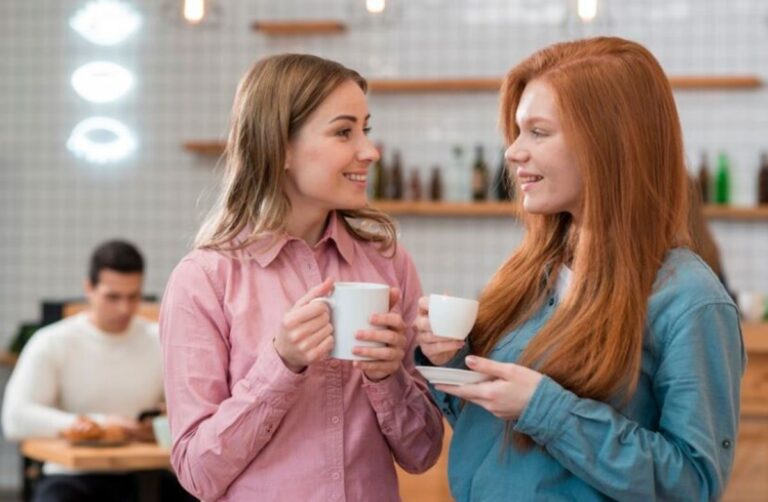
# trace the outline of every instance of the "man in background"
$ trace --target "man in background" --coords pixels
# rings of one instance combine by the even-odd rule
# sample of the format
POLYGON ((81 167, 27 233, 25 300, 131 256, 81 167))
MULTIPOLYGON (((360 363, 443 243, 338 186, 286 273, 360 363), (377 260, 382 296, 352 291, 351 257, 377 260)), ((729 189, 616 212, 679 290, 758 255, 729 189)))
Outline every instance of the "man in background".
MULTIPOLYGON (((136 247, 126 241, 112 240, 99 245, 92 254, 89 273, 85 286, 88 307, 85 311, 52 324, 38 331, 23 349, 6 389, 2 413, 2 425, 8 440, 65 437, 72 441, 99 441, 114 442, 152 439, 151 424, 138 422, 139 415, 146 410, 157 408, 163 399, 162 360, 156 325, 135 315, 141 301, 145 262, 136 247)), ((88 473, 72 470, 58 464, 46 463, 43 467, 44 476, 37 484, 32 498, 37 501, 134 501, 138 499, 139 485, 136 475, 129 473, 88 473)))

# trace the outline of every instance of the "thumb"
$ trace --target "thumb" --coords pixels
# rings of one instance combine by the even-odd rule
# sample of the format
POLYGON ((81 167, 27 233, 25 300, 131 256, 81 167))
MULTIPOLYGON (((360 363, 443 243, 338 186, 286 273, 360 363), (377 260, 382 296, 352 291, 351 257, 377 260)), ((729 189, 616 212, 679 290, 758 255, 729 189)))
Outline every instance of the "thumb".
POLYGON ((327 277, 323 282, 309 289, 307 293, 296 302, 296 306, 303 306, 307 304, 312 300, 316 298, 326 296, 330 293, 333 288, 333 278, 327 277))
POLYGON ((467 365, 472 370, 502 379, 509 379, 510 367, 511 363, 501 363, 490 359, 477 356, 468 356, 464 359, 467 365))

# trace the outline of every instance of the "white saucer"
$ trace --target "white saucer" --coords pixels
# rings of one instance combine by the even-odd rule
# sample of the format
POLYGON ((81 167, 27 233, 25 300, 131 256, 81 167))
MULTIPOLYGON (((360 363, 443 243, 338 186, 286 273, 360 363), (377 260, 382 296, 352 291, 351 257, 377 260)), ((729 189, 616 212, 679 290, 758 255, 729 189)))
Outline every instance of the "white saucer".
POLYGON ((480 382, 492 379, 492 377, 478 372, 467 370, 440 367, 424 366, 414 366, 431 384, 461 385, 480 382))

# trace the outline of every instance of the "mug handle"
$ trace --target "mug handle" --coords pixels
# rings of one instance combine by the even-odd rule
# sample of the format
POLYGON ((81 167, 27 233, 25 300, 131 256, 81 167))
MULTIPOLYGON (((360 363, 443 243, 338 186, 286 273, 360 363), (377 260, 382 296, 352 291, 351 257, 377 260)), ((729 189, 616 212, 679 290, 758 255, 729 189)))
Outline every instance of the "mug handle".
POLYGON ((335 301, 327 297, 319 297, 311 300, 310 303, 319 302, 317 301, 322 302, 326 304, 332 310, 335 306, 335 301))

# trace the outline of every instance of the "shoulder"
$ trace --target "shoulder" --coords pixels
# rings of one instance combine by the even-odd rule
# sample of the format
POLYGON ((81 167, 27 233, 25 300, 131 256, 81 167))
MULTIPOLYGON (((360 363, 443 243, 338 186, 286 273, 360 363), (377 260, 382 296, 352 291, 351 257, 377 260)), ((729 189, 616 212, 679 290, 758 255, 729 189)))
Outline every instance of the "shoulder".
POLYGON ((382 268, 390 270, 401 281, 405 280, 410 276, 416 273, 416 269, 415 264, 410 254, 400 241, 394 243, 391 248, 386 249, 382 249, 379 243, 364 241, 357 241, 356 246, 360 251, 359 252, 365 254, 369 262, 380 265, 376 268, 382 268))
POLYGON ((83 314, 78 314, 61 320, 39 329, 34 334, 25 346, 22 352, 22 356, 41 356, 55 352, 69 346, 84 334, 83 314))
POLYGON ((659 306, 672 303, 681 308, 717 303, 734 304, 732 299, 717 276, 701 258, 690 250, 678 248, 670 251, 657 275, 651 299, 651 305, 659 306))
POLYGON ((168 289, 193 289, 198 290, 206 284, 215 291, 217 297, 222 298, 226 281, 232 270, 236 266, 237 258, 215 250, 205 249, 196 249, 184 256, 176 266, 172 272, 168 282, 168 289))
POLYGON ((730 315, 737 310, 734 302, 716 275, 698 255, 687 249, 675 249, 669 252, 657 275, 652 295, 649 301, 648 312, 649 322, 656 327, 656 331, 667 332, 681 320, 693 313, 707 309, 719 310, 730 315))

